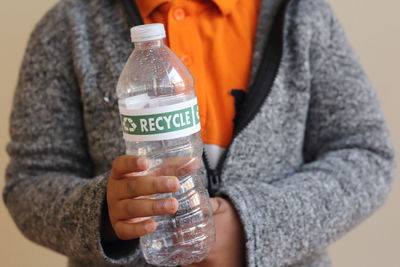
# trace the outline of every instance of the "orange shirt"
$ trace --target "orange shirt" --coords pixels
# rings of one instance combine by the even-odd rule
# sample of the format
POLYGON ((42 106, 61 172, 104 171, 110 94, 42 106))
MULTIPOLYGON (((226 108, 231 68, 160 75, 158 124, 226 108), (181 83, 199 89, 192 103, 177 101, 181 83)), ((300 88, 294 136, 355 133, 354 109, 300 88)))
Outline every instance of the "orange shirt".
POLYGON ((227 147, 232 139, 233 131, 233 119, 235 115, 234 99, 231 93, 232 89, 247 90, 252 60, 253 41, 255 37, 255 32, 258 14, 259 0, 135 0, 145 23, 164 23, 167 33, 167 44, 182 60, 191 71, 195 79, 195 88, 198 99, 200 116, 202 127, 202 138, 204 143, 227 147))

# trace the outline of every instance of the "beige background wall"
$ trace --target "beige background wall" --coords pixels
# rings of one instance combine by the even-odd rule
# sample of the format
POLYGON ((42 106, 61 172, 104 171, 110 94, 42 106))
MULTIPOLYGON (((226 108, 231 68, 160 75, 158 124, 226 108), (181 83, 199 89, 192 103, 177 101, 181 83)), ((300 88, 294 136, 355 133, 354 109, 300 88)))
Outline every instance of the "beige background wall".
MULTIPOLYGON (((355 48, 378 91, 391 131, 393 139, 398 151, 400 152, 400 92, 399 88, 400 68, 400 20, 396 18, 400 9, 400 2, 396 0, 377 1, 373 0, 329 0, 342 22, 355 48)), ((332 246, 331 253, 335 267, 395 267, 400 265, 400 182, 396 181, 394 189, 386 205, 373 216, 352 232, 332 246)), ((3 173, 8 159, 4 149, 8 138, 7 128, 13 90, 15 86, 19 66, 27 40, 28 36, 34 25, 49 7, 54 4, 57 0, 9 1, 1 0, 0 5, 0 134, 0 189, 4 184, 3 173)), ((0 201, 0 266, 10 267, 15 266, 65 266, 66 262, 64 257, 36 245, 27 240, 21 235, 13 224, 6 210, 2 201, 0 201)))

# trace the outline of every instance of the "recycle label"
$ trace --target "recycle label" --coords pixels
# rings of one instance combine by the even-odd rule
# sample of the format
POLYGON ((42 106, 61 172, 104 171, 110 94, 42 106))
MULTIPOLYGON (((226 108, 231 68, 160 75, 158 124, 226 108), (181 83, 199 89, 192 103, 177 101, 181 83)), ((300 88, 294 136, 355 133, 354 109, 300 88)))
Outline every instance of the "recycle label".
POLYGON ((126 109, 120 108, 120 115, 123 132, 125 140, 132 141, 151 141, 172 139, 187 136, 200 131, 200 123, 197 100, 195 97, 194 99, 176 104, 156 108, 140 109, 126 109))

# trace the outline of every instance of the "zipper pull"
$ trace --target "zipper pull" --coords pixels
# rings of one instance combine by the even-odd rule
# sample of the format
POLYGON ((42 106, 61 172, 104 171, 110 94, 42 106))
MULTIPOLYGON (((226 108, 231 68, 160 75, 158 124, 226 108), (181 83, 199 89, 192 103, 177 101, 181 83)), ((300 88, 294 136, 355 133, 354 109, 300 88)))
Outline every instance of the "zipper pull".
POLYGON ((218 192, 219 192, 220 188, 220 178, 216 170, 209 169, 207 170, 208 186, 208 190, 210 197, 215 197, 218 192))

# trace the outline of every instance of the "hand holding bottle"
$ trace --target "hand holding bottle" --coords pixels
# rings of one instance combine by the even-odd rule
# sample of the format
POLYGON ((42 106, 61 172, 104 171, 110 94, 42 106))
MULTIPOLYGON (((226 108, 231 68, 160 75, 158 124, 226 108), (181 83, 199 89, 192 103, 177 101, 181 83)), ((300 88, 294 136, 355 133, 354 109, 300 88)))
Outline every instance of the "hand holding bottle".
POLYGON ((135 173, 139 173, 145 171, 148 167, 148 161, 146 158, 133 156, 120 156, 114 162, 107 186, 107 196, 108 212, 111 224, 117 237, 124 240, 137 238, 144 235, 155 231, 157 227, 156 223, 148 217, 153 216, 171 214, 175 213, 178 209, 178 201, 174 198, 156 199, 142 198, 154 194, 176 192, 179 188, 179 182, 177 178, 173 176, 166 176, 158 177, 151 174, 136 177, 135 173))
POLYGON ((218 267, 222 266, 237 267, 241 267, 246 266, 246 258, 245 233, 238 214, 232 203, 227 199, 218 197, 210 199, 212 205, 213 213, 215 219, 216 235, 216 243, 206 258, 201 262, 183 266, 184 267, 218 267))
POLYGON ((120 156, 114 160, 111 173, 109 177, 107 188, 107 199, 109 218, 114 231, 118 238, 125 240, 134 239, 152 232, 156 230, 156 223, 149 216, 154 216, 174 214, 178 209, 178 201, 174 198, 154 199, 150 199, 149 196, 163 193, 171 193, 176 192, 179 188, 179 181, 177 177, 182 173, 189 173, 193 172, 199 168, 200 162, 194 158, 171 158, 166 160, 161 164, 149 170, 149 160, 143 157, 131 156, 120 156))

